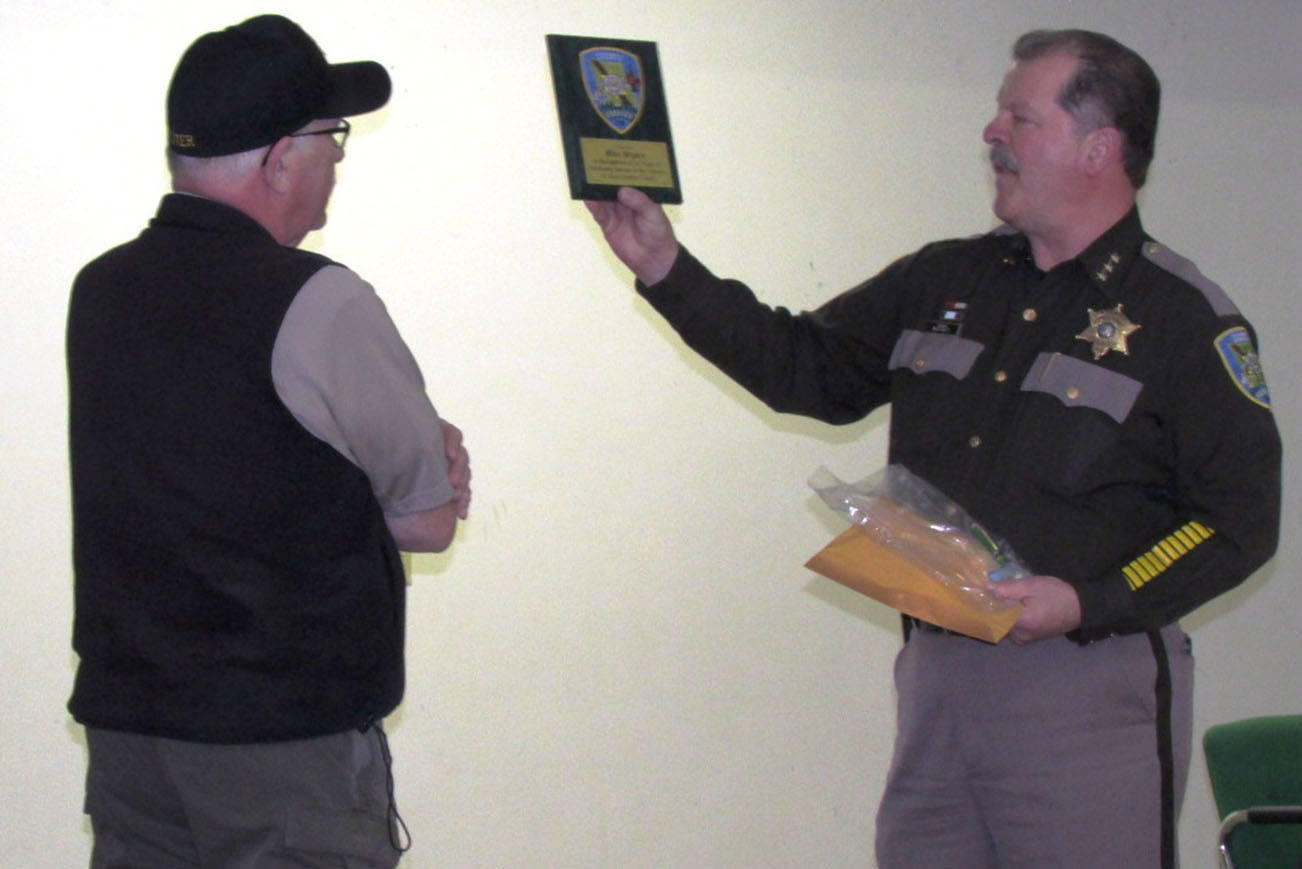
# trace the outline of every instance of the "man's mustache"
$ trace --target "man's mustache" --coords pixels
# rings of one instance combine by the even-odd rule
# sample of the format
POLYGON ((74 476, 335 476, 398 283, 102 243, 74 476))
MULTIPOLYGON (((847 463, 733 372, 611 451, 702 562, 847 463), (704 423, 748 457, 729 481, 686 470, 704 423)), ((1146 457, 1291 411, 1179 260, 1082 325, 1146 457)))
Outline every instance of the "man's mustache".
POLYGON ((1017 173, 1019 169, 1017 162, 1013 157, 1006 149, 999 147, 991 147, 989 157, 992 166, 997 170, 1007 171, 1013 173, 1017 173))

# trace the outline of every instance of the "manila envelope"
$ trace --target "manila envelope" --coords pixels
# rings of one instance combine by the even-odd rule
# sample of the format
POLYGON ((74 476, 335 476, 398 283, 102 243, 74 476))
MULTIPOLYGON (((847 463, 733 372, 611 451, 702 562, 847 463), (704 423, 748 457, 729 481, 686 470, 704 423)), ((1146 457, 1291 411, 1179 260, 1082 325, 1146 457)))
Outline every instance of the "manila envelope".
POLYGON ((944 582, 931 574, 928 569, 889 546, 878 541, 856 525, 852 525, 806 562, 805 567, 906 614, 950 630, 992 643, 998 643, 1015 623, 1022 609, 1020 603, 992 610, 971 592, 944 582))

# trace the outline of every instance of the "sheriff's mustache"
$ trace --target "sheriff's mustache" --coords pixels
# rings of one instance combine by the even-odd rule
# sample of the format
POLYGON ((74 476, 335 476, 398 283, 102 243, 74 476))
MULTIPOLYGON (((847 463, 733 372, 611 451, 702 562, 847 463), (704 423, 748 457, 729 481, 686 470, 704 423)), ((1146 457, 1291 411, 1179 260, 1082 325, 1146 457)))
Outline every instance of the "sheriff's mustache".
POLYGON ((999 147, 992 147, 990 150, 989 160, 996 171, 1007 171, 1013 173, 1018 173, 1018 164, 1011 154, 1006 149, 999 147))

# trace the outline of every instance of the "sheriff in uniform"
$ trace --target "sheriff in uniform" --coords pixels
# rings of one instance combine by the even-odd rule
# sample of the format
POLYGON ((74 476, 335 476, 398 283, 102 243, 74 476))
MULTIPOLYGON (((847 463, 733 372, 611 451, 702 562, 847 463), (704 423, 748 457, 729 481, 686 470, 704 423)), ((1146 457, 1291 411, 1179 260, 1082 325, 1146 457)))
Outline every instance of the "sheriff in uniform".
POLYGON ((1177 619, 1249 577, 1276 549, 1280 504, 1280 444, 1251 326, 1222 290, 1145 232, 1135 201, 1153 153, 1159 90, 1156 76, 1139 56, 1108 37, 1082 30, 1022 36, 985 135, 996 174, 995 214, 1005 223, 989 235, 929 244, 812 312, 797 314, 764 305, 741 282, 719 279, 677 242, 662 211, 632 189, 590 208, 615 252, 638 276, 638 290, 691 346, 775 410, 846 424, 889 402, 891 409, 889 459, 934 484, 1011 545, 1036 576, 1000 585, 1000 594, 1026 605, 1008 640, 993 646, 906 619, 906 641, 896 665, 899 733, 877 821, 877 856, 880 867, 1041 867, 1154 866, 1174 863, 1174 829, 1191 751, 1193 658, 1177 619))

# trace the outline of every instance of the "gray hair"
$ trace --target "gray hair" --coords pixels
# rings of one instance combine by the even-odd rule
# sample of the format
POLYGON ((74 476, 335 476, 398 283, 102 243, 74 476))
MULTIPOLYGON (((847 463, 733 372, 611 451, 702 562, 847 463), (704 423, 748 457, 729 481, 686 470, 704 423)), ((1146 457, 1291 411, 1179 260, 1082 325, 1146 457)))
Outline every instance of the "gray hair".
POLYGON ((1013 44, 1012 55, 1016 61, 1027 61, 1054 54, 1067 54, 1078 58, 1077 70, 1058 96, 1057 103, 1075 119, 1080 133, 1107 126, 1117 127, 1123 137, 1123 163, 1128 177, 1136 190, 1143 186, 1154 154, 1160 101, 1160 83, 1152 68, 1137 53, 1108 36, 1091 31, 1069 29, 1065 30, 1037 30, 1024 34, 1013 44))
POLYGON ((168 150, 167 155, 168 168, 173 180, 173 186, 177 188, 227 183, 240 180, 259 168, 267 146, 263 146, 256 149, 229 155, 204 158, 181 155, 168 150))

